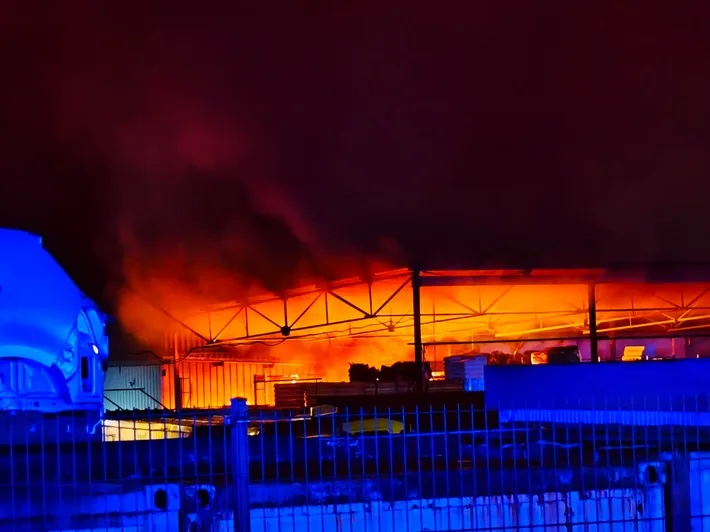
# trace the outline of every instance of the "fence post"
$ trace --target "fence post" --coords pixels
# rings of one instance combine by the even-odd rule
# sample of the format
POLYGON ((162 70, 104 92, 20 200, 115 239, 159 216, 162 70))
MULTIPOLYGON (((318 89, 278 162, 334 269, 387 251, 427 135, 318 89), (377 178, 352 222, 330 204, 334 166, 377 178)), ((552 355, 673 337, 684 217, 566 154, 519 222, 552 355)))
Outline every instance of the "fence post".
POLYGON ((231 398, 231 437, 232 483, 233 491, 232 504, 234 528, 234 532, 250 532, 250 512, 248 491, 249 487, 249 475, 248 412, 245 398, 231 398))
POLYGON ((692 529, 691 494, 691 463, 692 458, 686 448, 681 451, 676 450, 670 455, 670 459, 667 463, 670 467, 670 485, 664 487, 664 496, 666 523, 666 531, 671 532, 687 531, 692 529))

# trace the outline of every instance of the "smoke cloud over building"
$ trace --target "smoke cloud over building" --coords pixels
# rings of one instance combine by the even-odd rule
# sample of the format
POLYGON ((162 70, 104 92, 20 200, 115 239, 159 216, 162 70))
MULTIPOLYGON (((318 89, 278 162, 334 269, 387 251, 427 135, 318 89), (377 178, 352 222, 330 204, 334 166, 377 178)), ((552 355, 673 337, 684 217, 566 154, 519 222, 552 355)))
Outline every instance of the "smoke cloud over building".
POLYGON ((179 286, 195 300, 233 299, 259 286, 274 292, 315 278, 348 276, 384 265, 593 264, 631 260, 706 260, 708 253, 694 242, 707 222, 706 195, 708 52, 689 29, 705 26, 703 13, 620 10, 585 9, 570 5, 464 4, 432 13, 425 3, 408 5, 407 11, 364 4, 303 9, 280 6, 279 11, 225 4, 200 10, 143 6, 139 14, 126 7, 75 3, 35 11, 21 5, 2 8, 0 47, 7 81, 0 90, 2 193, 7 200, 1 219, 45 235, 47 244, 88 291, 112 304, 129 290, 161 300, 157 286, 179 286))

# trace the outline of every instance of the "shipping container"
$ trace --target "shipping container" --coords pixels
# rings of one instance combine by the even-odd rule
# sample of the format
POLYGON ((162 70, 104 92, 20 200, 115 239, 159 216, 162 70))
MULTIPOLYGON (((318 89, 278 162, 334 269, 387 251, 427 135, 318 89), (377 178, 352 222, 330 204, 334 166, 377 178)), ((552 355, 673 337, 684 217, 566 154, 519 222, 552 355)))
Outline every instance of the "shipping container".
POLYGON ((111 366, 107 368, 104 385, 104 406, 107 411, 128 410, 162 409, 166 405, 162 402, 163 394, 163 384, 162 369, 160 365, 146 365, 142 366, 111 366))
POLYGON ((264 382, 263 376, 274 378, 280 377, 297 379, 308 372, 310 367, 298 364, 263 363, 205 360, 190 360, 171 364, 163 364, 163 403, 170 409, 179 407, 184 409, 201 408, 223 408, 229 406, 233 397, 245 397, 249 405, 274 405, 274 382, 264 382), (179 401, 175 402, 177 388, 179 401), (177 368, 177 380, 175 376, 175 368, 177 368))
POLYGON ((487 359, 485 355, 473 355, 469 356, 455 356, 444 358, 445 376, 446 379, 462 380, 468 378, 483 378, 483 368, 487 363, 487 359))
POLYGON ((463 381, 465 391, 483 391, 485 387, 484 384, 484 368, 487 363, 487 357, 484 355, 461 355, 444 358, 445 375, 446 381, 463 381))

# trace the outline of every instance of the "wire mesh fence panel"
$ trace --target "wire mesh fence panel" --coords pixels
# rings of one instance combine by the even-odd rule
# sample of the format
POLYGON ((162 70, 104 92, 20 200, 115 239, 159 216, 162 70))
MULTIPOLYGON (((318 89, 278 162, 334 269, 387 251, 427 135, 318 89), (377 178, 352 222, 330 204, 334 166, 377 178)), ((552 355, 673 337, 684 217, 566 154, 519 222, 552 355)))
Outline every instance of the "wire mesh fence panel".
POLYGON ((701 442, 670 426, 627 426, 562 420, 540 421, 518 420, 507 411, 507 421, 494 409, 467 404, 439 407, 340 409, 336 414, 278 419, 263 417, 252 420, 249 430, 251 530, 481 530, 630 530, 659 531, 668 529, 667 516, 678 512, 671 472, 679 466, 678 449, 690 450, 701 442))
POLYGON ((0 530, 190 530, 190 525, 215 521, 227 510, 230 454, 229 436, 224 424, 225 412, 208 412, 197 414, 122 412, 110 419, 87 425, 85 418, 78 414, 44 415, 18 414, 6 417, 2 426, 0 457, 0 530))
POLYGON ((5 416, 0 434, 0 530, 114 530, 365 531, 549 531, 710 531, 710 396, 659 393, 649 396, 608 394, 600 398, 550 399, 550 394, 498 396, 491 391, 483 401, 483 394, 472 393, 451 403, 424 396, 410 396, 366 407, 325 405, 288 410, 247 408, 243 400, 233 400, 232 409, 197 412, 118 412, 97 424, 76 414, 5 416))

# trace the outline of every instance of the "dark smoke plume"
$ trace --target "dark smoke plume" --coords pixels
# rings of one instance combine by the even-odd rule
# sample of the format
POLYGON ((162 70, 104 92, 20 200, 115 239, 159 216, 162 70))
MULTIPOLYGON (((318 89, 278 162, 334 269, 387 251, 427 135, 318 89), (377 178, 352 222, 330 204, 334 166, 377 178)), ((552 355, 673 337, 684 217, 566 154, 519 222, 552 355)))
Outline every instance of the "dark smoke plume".
POLYGON ((250 7, 235 1, 201 6, 147 4, 135 9, 122 3, 54 2, 40 10, 18 1, 0 12, 0 58, 4 67, 0 92, 0 169, 4 202, 0 223, 41 232, 62 261, 93 295, 115 295, 115 288, 132 284, 130 276, 172 276, 213 298, 256 284, 276 290, 308 277, 335 276, 373 267, 373 257, 400 264, 445 265, 533 264, 594 265, 611 261, 700 260, 710 257, 700 242, 707 224, 710 87, 706 5, 672 7, 653 1, 636 10, 611 1, 586 8, 578 3, 465 2, 435 9, 428 2, 308 4, 250 7), (224 273, 208 282, 204 271, 224 273))

